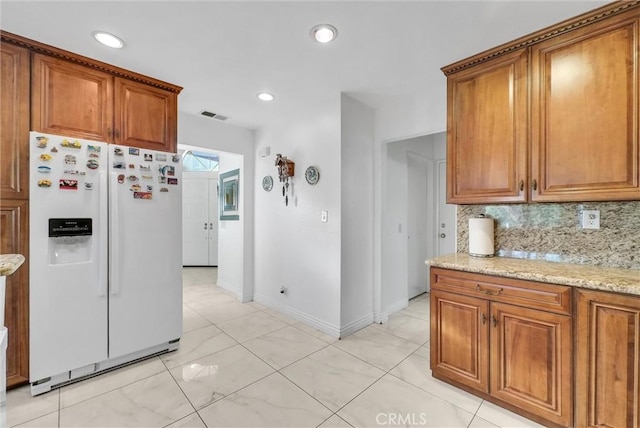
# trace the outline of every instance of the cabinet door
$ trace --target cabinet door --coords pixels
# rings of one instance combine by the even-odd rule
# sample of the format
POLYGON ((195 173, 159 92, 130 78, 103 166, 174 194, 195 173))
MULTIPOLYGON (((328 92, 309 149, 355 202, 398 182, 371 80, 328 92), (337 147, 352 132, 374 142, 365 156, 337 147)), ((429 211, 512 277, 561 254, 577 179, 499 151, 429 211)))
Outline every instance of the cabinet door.
POLYGON ((19 199, 28 199, 29 195, 28 179, 29 175, 28 168, 29 98, 30 73, 29 62, 29 50, 6 43, 0 43, 1 62, 0 81, 0 112, 0 154, 0 198, 19 199))
POLYGON ((526 186, 527 166, 527 50, 523 49, 449 76, 448 83, 447 156, 447 202, 458 204, 508 202, 523 202, 527 200, 526 186))
POLYGON ((25 263, 13 274, 6 278, 5 313, 5 324, 9 331, 7 351, 7 388, 28 382, 29 376, 29 341, 28 328, 29 313, 28 242, 28 200, 1 200, 0 205, 0 254, 23 254, 26 259, 25 263))
POLYGON ((637 9, 627 13, 548 40, 532 47, 532 184, 535 179, 532 197, 534 201, 640 200, 640 146, 638 129, 640 110, 640 22, 637 9))
POLYGON ((442 376, 446 378, 483 392, 488 392, 489 369, 488 362, 489 303, 485 300, 448 293, 433 289, 431 296, 431 368, 435 377, 442 376))
POLYGON ((491 395, 548 420, 564 426, 572 426, 572 354, 571 317, 499 303, 491 303, 491 395))
POLYGON ((116 78, 115 106, 116 110, 115 123, 116 134, 115 139, 116 143, 124 145, 161 151, 176 152, 177 144, 177 94, 166 90, 150 86, 126 79, 116 78))
POLYGON ((577 293, 577 314, 576 405, 576 426, 584 427, 640 428, 640 298, 601 292, 581 290, 577 293))
POLYGON ((113 77, 106 73, 87 67, 43 55, 35 54, 33 58, 32 91, 32 127, 34 131, 107 142, 111 141, 111 129, 113 122, 113 77))

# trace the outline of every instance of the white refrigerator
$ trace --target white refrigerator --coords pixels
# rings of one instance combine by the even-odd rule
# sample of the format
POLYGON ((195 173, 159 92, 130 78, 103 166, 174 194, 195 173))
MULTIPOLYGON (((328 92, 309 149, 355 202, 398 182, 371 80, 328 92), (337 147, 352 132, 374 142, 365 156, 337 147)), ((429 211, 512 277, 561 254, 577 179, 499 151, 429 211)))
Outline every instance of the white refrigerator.
POLYGON ((30 137, 30 379, 32 395, 36 395, 107 369, 152 355, 177 349, 182 332, 182 309, 181 178, 180 159, 178 155, 53 135, 31 132, 30 137))

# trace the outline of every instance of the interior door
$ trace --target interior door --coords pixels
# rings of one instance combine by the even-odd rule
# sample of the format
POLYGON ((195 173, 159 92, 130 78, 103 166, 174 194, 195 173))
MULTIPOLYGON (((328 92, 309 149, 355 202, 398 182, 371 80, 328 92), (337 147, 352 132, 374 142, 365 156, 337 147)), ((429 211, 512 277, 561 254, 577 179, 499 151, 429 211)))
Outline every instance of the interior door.
MULTIPOLYGON (((183 265, 188 266, 201 266, 208 265, 209 261, 209 253, 210 241, 209 237, 210 221, 209 212, 210 208, 207 196, 209 192, 209 184, 207 179, 193 178, 183 178, 183 202, 182 206, 183 218, 183 265)), ((217 234, 217 223, 215 229, 217 234)))
POLYGON ((408 298, 410 299, 428 290, 428 270, 425 265, 425 261, 432 255, 432 235, 431 231, 432 217, 428 201, 433 196, 429 189, 430 166, 431 161, 419 155, 407 152, 408 190, 407 222, 408 254, 408 298))
POLYGON ((437 197, 438 201, 437 224, 437 247, 436 249, 437 255, 441 255, 455 253, 456 249, 456 243, 455 239, 456 233, 456 209, 454 204, 447 204, 446 199, 446 180, 447 174, 445 161, 439 161, 437 165, 438 172, 437 197))
POLYGON ((218 221, 219 217, 218 212, 218 182, 217 178, 208 178, 208 213, 209 219, 208 240, 208 265, 213 266, 218 266, 218 221))

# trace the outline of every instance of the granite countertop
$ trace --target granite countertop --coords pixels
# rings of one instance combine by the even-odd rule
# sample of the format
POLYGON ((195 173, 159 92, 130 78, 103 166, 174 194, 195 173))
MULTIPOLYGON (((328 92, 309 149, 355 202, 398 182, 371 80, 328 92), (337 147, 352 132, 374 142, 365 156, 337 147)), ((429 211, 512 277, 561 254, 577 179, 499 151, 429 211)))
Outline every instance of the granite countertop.
POLYGON ((20 254, 6 254, 4 255, 0 255, 0 276, 7 276, 12 274, 22 265, 25 260, 24 256, 20 254))
POLYGON ((590 289, 616 292, 636 295, 640 295, 640 270, 635 269, 615 268, 544 261, 501 257, 479 258, 473 257, 463 253, 458 253, 436 257, 425 262, 430 266, 505 277, 566 285, 590 289))

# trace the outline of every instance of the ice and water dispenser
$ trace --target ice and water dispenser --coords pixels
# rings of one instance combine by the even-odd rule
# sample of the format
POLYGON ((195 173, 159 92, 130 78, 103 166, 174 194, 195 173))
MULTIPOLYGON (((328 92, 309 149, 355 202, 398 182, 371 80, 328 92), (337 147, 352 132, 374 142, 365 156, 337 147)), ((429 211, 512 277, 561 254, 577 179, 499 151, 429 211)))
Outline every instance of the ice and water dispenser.
POLYGON ((92 233, 92 218, 49 218, 49 264, 54 265, 88 262, 91 261, 92 233))

